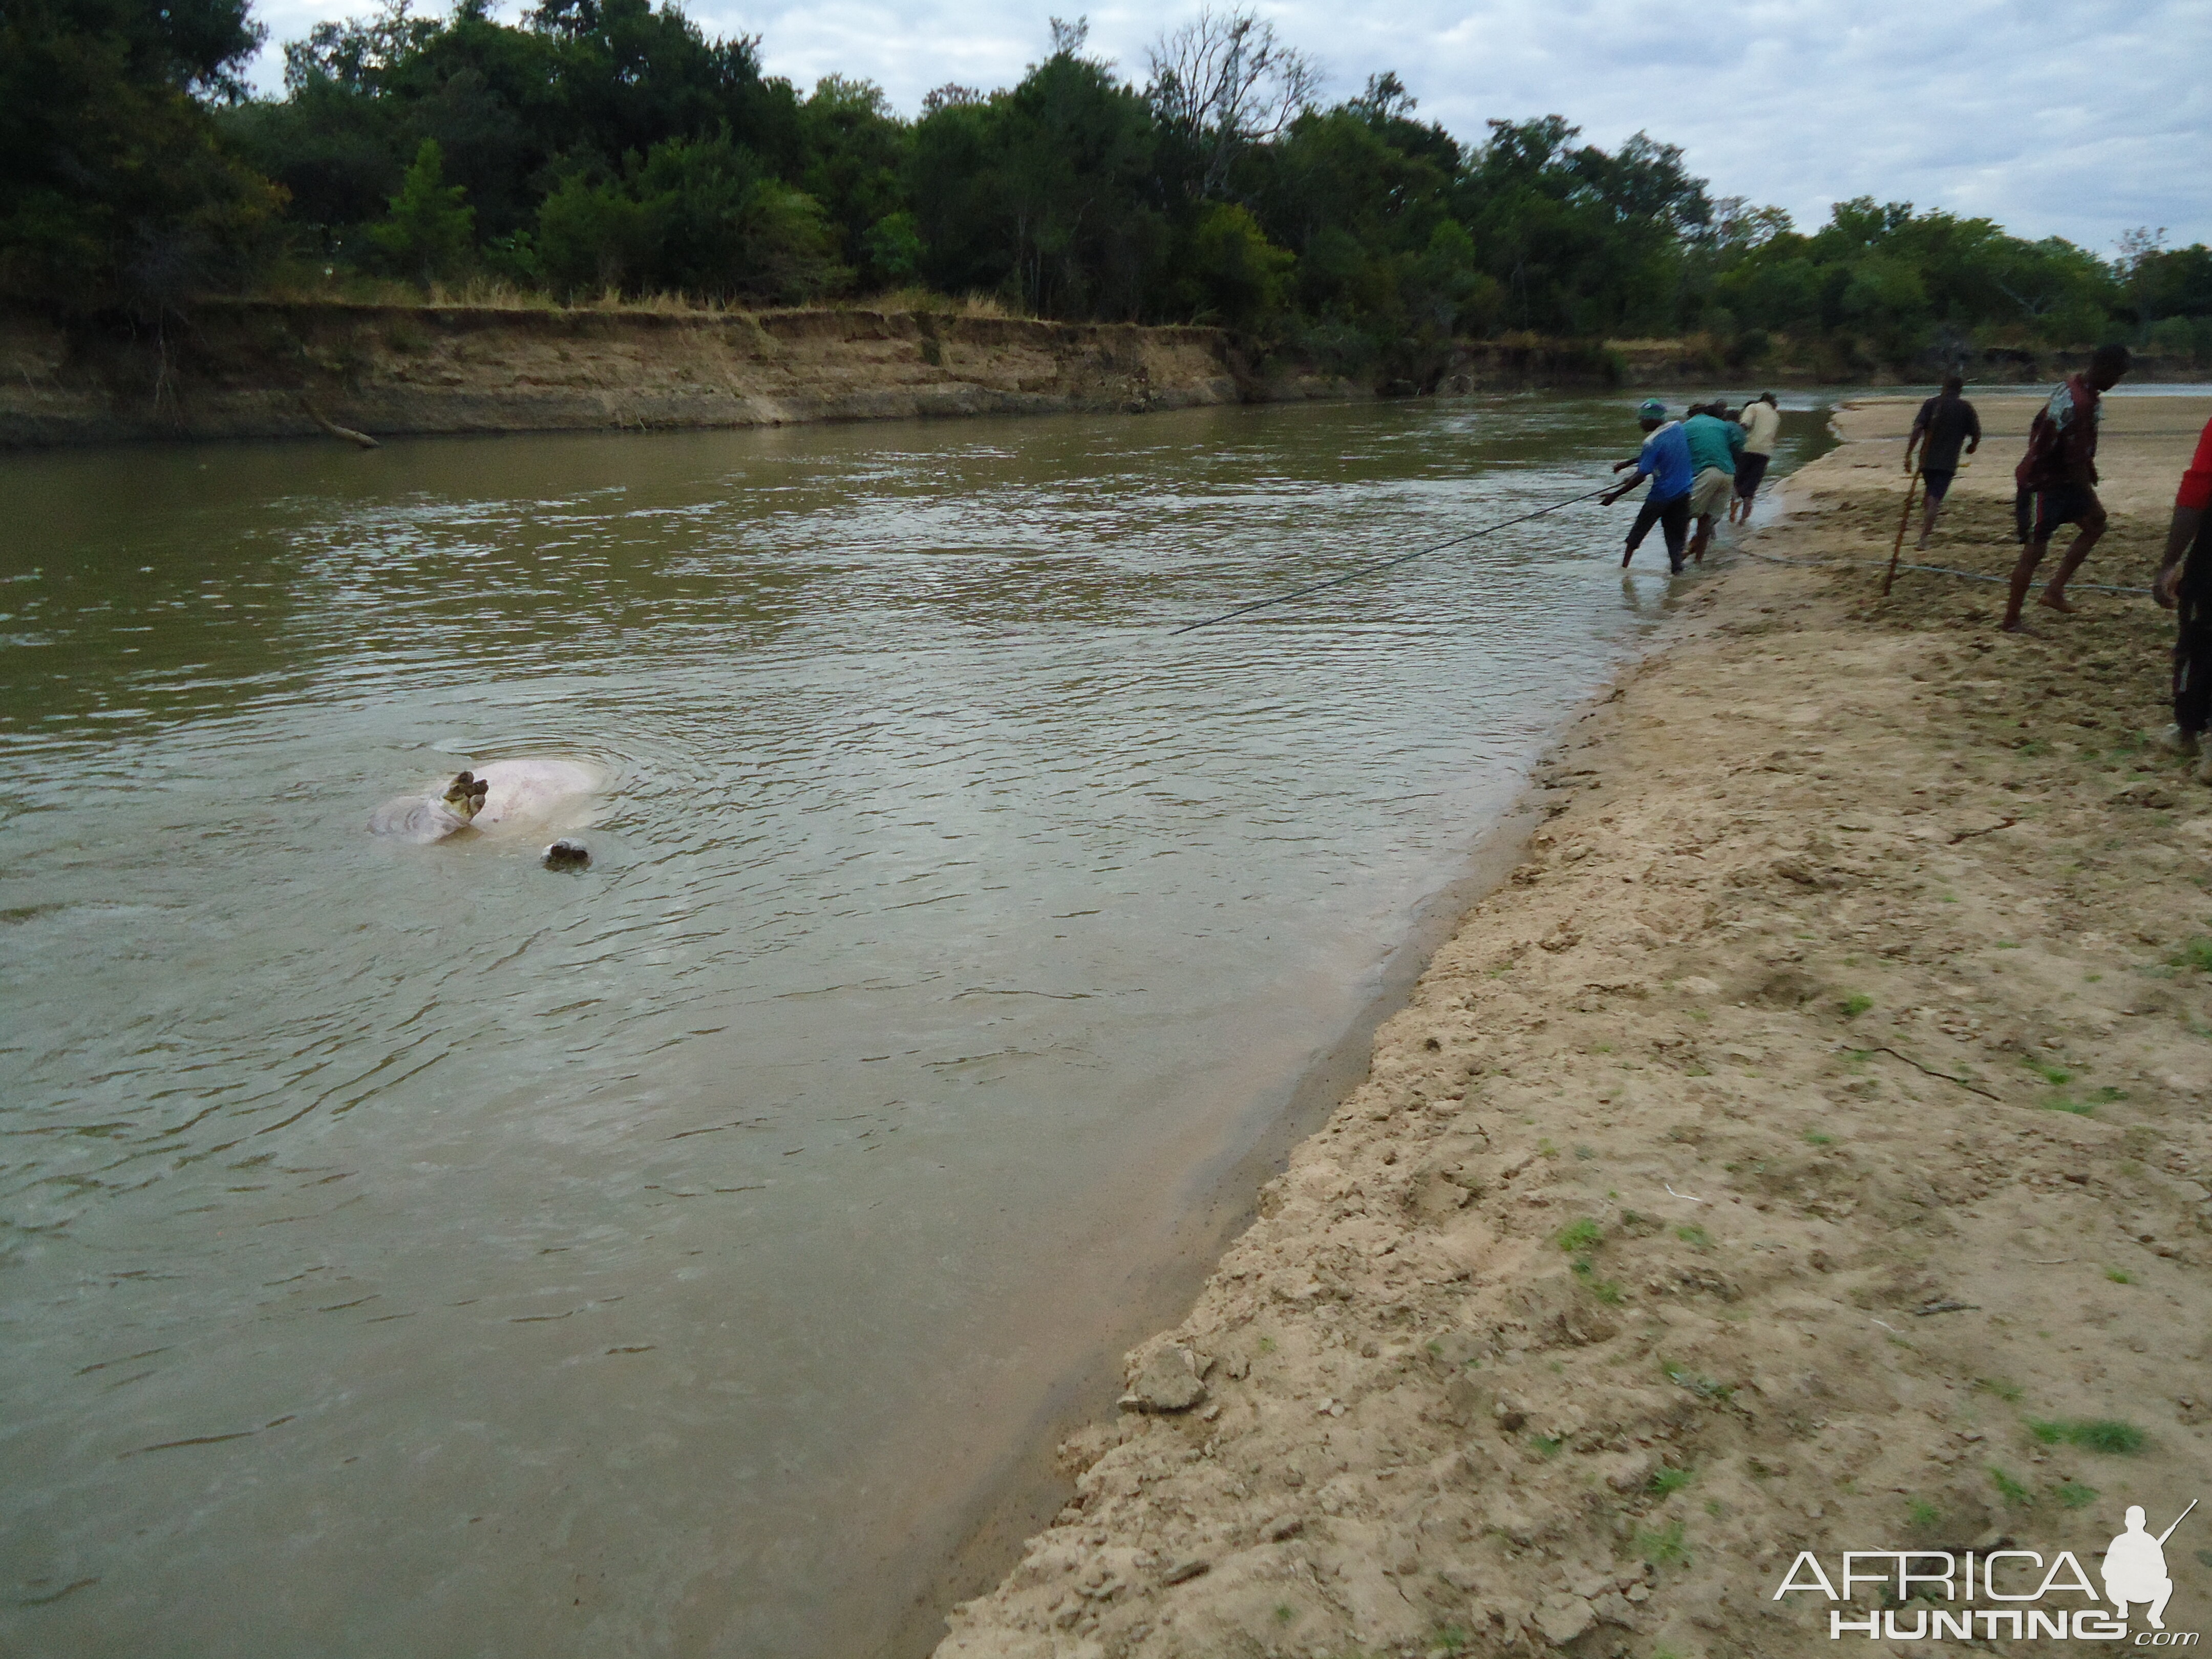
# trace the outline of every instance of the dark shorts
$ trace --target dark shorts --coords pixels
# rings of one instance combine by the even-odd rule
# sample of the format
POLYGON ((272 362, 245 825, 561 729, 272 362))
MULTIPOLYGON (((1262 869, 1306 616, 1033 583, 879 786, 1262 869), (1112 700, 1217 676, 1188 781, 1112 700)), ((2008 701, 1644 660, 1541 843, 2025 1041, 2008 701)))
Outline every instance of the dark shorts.
POLYGON ((1929 500, 1942 501, 1948 493, 1955 476, 1955 469, 1923 469, 1921 476, 1929 500))
POLYGON ((2172 680, 2174 720, 2182 731, 2202 735, 2212 723, 2212 515, 2208 517, 2196 538, 2181 572, 2177 596, 2177 635, 2172 680))
POLYGON ((1690 522, 1690 495, 1685 492, 1663 501, 1644 501, 1626 539, 1626 551, 1632 556, 1656 522, 1661 527, 1671 568, 1679 573, 1682 567, 1690 522))
POLYGON ((1735 492, 1739 498, 1747 501, 1753 499, 1763 479, 1771 459, 1769 455, 1746 452, 1737 456, 1735 479, 1735 492))
POLYGON ((2046 544, 2062 526, 2079 524, 2102 514, 2102 507, 2094 489, 2079 484, 2059 483, 2036 489, 2021 489, 2015 495, 2015 538, 2023 543, 2046 544))

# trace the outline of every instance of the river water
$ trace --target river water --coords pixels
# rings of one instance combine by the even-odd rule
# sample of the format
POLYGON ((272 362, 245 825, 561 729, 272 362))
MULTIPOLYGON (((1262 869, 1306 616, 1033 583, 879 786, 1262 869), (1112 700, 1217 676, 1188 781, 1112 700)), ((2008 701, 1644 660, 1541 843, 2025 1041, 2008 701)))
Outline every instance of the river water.
MULTIPOLYGON (((0 782, 4 1164, 0 1164, 0 1647, 37 1655, 864 1656, 936 1582, 965 1518, 1173 1256, 1190 1220, 1358 1011, 1419 903, 1452 879, 1552 734, 1662 612, 1663 555, 1624 577, 1613 550, 1629 508, 1584 506, 1227 628, 1170 637, 1170 626, 1590 489, 1634 440, 1625 399, 1496 399, 678 434, 185 447, 0 458, 0 782), (476 762, 528 754, 584 758, 608 775, 584 874, 551 874, 514 838, 395 846, 364 832, 376 804, 476 762)), ((1793 412, 1779 465, 1820 427, 1793 412)))

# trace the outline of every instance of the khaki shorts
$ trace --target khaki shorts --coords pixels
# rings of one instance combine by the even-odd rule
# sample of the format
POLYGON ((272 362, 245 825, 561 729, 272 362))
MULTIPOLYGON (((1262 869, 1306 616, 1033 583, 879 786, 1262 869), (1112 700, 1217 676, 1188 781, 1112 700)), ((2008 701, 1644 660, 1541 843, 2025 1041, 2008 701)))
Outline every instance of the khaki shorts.
POLYGON ((1691 492, 1690 505, 1692 514, 1700 517, 1716 517, 1725 512, 1734 489, 1734 476, 1716 467, 1707 467, 1697 475, 1691 492))

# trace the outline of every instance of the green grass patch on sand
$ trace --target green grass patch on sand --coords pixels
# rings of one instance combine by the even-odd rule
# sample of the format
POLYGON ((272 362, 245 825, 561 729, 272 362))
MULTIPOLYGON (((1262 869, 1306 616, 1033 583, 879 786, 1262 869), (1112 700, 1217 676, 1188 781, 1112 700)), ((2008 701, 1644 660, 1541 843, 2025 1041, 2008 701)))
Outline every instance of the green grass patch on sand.
POLYGON ((2105 1455, 2131 1455, 2142 1450, 2148 1438, 2139 1427, 2117 1419, 2028 1419, 2027 1425, 2033 1437, 2044 1444, 2064 1443, 2105 1455))
POLYGON ((1557 1236, 1556 1242, 1561 1249, 1571 1254, 1577 1254, 1595 1250, 1603 1243, 1602 1230, 1595 1220, 1583 1217, 1564 1228, 1557 1236))

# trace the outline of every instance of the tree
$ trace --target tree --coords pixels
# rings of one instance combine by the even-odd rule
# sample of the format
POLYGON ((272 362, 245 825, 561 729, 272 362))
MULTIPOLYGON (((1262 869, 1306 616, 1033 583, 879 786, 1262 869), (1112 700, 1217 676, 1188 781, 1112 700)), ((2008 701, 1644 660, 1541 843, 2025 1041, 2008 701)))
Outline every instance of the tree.
POLYGON ((910 225, 902 175, 912 138, 908 125, 893 116, 882 89, 870 82, 832 76, 823 77, 799 110, 802 165, 796 183, 821 205, 848 258, 862 268, 864 279, 877 285, 910 279, 919 250, 900 241, 895 230, 878 234, 878 228, 896 218, 910 225))
POLYGON ((175 305, 197 287, 239 276, 258 258, 283 195, 222 149, 206 106, 240 96, 239 69, 263 38, 242 0, 9 0, 0 10, 0 291, 78 310, 122 302, 147 313, 175 305))
POLYGON ((1271 141, 1311 105, 1321 77, 1308 58, 1280 43, 1272 25, 1241 6, 1222 15, 1205 8, 1195 21, 1160 38, 1146 53, 1151 78, 1145 94, 1162 130, 1190 161, 1187 189, 1203 200, 1220 194, 1239 152, 1251 145, 1271 141))
POLYGON ((424 284, 458 274, 471 260, 474 251, 474 210, 465 204, 465 188, 443 183, 443 153, 436 140, 426 137, 421 143, 384 220, 368 229, 371 240, 397 268, 424 284))
POLYGON ((1105 64, 1079 55, 1080 33, 1062 23, 1055 29, 1055 50, 1012 88, 981 102, 942 101, 915 125, 907 176, 923 248, 923 270, 933 284, 948 289, 994 289, 1043 314, 1133 318, 1158 300, 1170 226, 1157 202, 1157 129, 1146 99, 1115 80, 1105 64))

